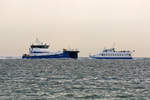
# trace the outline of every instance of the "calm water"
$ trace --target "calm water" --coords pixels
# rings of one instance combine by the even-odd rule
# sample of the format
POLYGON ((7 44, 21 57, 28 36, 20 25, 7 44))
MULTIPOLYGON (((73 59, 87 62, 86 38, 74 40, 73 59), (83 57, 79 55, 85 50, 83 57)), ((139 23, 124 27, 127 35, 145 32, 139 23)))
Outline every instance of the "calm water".
POLYGON ((150 100, 150 60, 92 60, 88 59, 72 60, 54 60, 56 59, 50 60, 21 60, 10 59, 12 60, 4 59, 0 61, 0 100, 150 100))

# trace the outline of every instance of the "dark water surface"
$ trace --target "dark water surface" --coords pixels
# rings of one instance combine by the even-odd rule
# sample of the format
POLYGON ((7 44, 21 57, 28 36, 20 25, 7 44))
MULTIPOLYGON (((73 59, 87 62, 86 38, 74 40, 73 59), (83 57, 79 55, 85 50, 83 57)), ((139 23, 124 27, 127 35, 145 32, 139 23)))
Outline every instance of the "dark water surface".
POLYGON ((150 60, 92 60, 88 59, 72 60, 54 60, 56 59, 48 60, 23 60, 19 59, 17 60, 13 59, 7 60, 9 59, 1 59, 0 62, 0 100, 150 100, 150 60))

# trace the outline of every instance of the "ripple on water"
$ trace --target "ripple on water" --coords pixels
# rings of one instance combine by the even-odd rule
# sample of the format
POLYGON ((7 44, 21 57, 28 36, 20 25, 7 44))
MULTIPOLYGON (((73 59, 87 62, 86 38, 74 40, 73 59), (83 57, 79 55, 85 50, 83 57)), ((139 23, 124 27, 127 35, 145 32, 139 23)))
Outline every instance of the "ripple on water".
POLYGON ((149 100, 150 98, 150 77, 149 79, 150 73, 150 60, 145 60, 141 59, 135 60, 92 60, 88 59, 70 60, 72 59, 66 60, 58 60, 54 59, 48 60, 25 60, 17 59, 19 60, 13 59, 10 60, 6 59, 1 59, 0 62, 0 100, 149 100))

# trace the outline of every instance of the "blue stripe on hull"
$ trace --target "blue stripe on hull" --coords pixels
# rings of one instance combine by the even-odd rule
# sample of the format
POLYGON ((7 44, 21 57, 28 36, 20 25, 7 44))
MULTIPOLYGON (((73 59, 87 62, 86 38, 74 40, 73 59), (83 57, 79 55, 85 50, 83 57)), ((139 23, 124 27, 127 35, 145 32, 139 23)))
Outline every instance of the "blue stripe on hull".
POLYGON ((132 59, 132 57, 91 57, 89 58, 100 59, 132 59))
POLYGON ((44 59, 57 58, 70 58, 70 57, 62 55, 44 55, 40 56, 24 56, 23 59, 43 59, 46 58, 44 59))

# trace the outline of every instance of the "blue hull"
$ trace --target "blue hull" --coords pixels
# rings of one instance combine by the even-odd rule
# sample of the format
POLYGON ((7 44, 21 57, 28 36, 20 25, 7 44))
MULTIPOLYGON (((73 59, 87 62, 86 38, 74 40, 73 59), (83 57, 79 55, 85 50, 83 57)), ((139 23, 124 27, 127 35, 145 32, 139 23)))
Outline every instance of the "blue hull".
POLYGON ((100 59, 134 59, 131 57, 91 57, 89 58, 100 59))
POLYGON ((63 53, 50 55, 45 55, 35 56, 23 55, 22 58, 25 59, 52 59, 55 58, 53 59, 58 58, 56 59, 61 58, 70 58, 77 59, 78 57, 78 52, 80 51, 64 51, 63 53))
POLYGON ((57 58, 70 58, 70 57, 62 55, 42 55, 40 56, 24 56, 21 58, 26 59, 44 59, 57 58))

